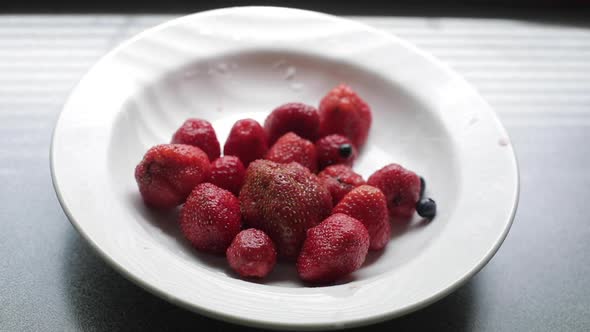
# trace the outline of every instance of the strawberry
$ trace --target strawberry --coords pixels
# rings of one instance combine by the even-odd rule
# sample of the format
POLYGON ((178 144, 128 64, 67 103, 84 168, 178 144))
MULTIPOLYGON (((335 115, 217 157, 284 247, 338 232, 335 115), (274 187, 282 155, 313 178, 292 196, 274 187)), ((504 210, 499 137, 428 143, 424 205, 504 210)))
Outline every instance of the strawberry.
POLYGON ((306 230, 318 224, 331 212, 332 204, 330 195, 326 188, 320 184, 316 176, 306 168, 297 163, 281 164, 266 160, 257 160, 248 167, 244 184, 239 196, 242 215, 246 225, 263 231, 270 236, 276 245, 279 255, 288 259, 296 259, 304 239, 306 230))
POLYGON ((179 129, 174 133, 171 143, 174 144, 185 144, 198 147, 204 151, 208 156, 209 160, 214 160, 220 156, 220 145, 217 139, 216 134, 212 126, 208 121, 200 119, 187 119, 179 129))
POLYGON ((243 277, 257 277, 262 278, 269 274, 275 265, 277 256, 275 247, 271 239, 263 231, 252 228, 241 231, 242 232, 238 233, 226 251, 226 257, 231 268, 243 277))
POLYGON ((363 185, 351 190, 335 207, 332 212, 333 214, 342 213, 358 220, 366 227, 370 237, 370 244, 369 248, 372 250, 379 250, 384 248, 389 241, 391 233, 391 227, 389 219, 386 200, 384 194, 377 188, 367 185, 363 185))
POLYGON ((364 262, 369 248, 369 234, 361 222, 344 214, 337 213, 331 216, 316 226, 309 229, 302 249, 297 261, 298 274, 302 280, 315 283, 329 283, 345 276, 360 268, 364 262))
POLYGON ((322 172, 318 174, 319 181, 328 189, 331 194, 333 203, 335 205, 349 192, 354 188, 364 184, 365 182, 361 175, 354 172, 349 166, 343 165, 334 165, 326 167, 322 172))
POLYGON ((367 103, 363 100, 347 85, 341 84, 330 91, 321 101, 319 106, 320 124, 320 136, 326 136, 332 134, 339 134, 348 137, 358 149, 365 143, 367 138, 372 119, 371 110, 367 103))
POLYGON ((385 195, 388 207, 390 218, 396 221, 406 221, 411 218, 415 210, 416 204, 419 199, 421 187, 421 182, 419 177, 413 172, 404 168, 397 164, 390 164, 372 174, 368 179, 367 184, 375 187, 381 190, 385 195))
POLYGON ((268 149, 267 137, 265 132, 258 122, 252 119, 244 119, 236 122, 233 126, 224 147, 224 155, 233 155, 238 157, 246 167, 254 160, 263 158, 268 149))
POLYGON ((218 158, 211 163, 211 173, 209 178, 209 182, 221 188, 228 190, 237 196, 238 195, 244 180, 246 170, 239 158, 235 156, 225 156, 218 158))
POLYGON ((295 134, 290 132, 282 136, 267 152, 265 159, 279 163, 284 163, 297 162, 311 171, 315 173, 317 170, 317 157, 315 145, 311 142, 300 137, 295 134))
POLYGON ((206 154, 200 149, 194 146, 178 144, 165 144, 155 146, 148 150, 139 164, 135 167, 135 177, 139 190, 144 201, 147 205, 158 208, 171 208, 183 203, 194 187, 205 180, 209 177, 210 167, 209 160, 206 154))
POLYGON ((343 136, 335 134, 323 137, 315 143, 318 157, 319 169, 323 169, 328 166, 335 164, 343 164, 351 167, 355 158, 356 159, 357 152, 349 139, 343 136))
POLYGON ((270 144, 274 144, 280 137, 289 132, 293 132, 303 138, 314 141, 318 138, 319 126, 319 115, 315 107, 301 103, 288 103, 274 109, 265 120, 264 127, 268 136, 270 144))
POLYGON ((195 187, 182 207, 180 214, 180 228, 183 234, 197 250, 214 253, 224 253, 234 238, 241 231, 241 221, 239 201, 233 194, 210 183, 202 183, 195 187))

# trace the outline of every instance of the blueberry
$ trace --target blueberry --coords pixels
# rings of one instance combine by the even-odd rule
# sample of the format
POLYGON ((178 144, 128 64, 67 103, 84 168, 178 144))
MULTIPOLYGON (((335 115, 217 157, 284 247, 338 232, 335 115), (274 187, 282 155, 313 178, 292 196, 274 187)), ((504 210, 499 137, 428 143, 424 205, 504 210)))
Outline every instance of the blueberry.
POLYGON ((424 179, 421 175, 420 178, 420 192, 419 196, 421 200, 424 196, 425 188, 426 188, 426 184, 424 179))
POLYGON ((429 198, 423 198, 417 203, 416 210, 417 212, 421 217, 432 220, 436 215, 436 209, 437 211, 436 203, 433 199, 429 198))
POLYGON ((341 144, 339 148, 339 155, 343 158, 348 158, 352 155, 353 149, 352 145, 350 144, 341 144))

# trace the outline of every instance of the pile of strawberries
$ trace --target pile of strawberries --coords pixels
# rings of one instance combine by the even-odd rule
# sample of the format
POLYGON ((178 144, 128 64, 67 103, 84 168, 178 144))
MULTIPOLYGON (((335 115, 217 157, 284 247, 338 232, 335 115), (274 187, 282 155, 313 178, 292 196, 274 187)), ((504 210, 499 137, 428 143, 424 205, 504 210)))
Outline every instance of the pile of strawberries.
POLYGON ((343 84, 330 91, 321 101, 318 109, 302 103, 289 103, 276 108, 266 119, 263 126, 251 119, 240 120, 235 123, 223 148, 223 157, 214 129, 207 120, 189 118, 174 134, 171 143, 152 147, 135 169, 135 177, 144 202, 152 208, 171 209, 181 205, 179 223, 183 234, 197 250, 218 254, 225 254, 231 267, 243 277, 263 277, 270 273, 279 257, 289 261, 296 261, 298 274, 302 280, 315 283, 330 283, 360 268, 369 250, 382 250, 389 242, 392 222, 408 222, 416 211, 425 218, 433 219, 437 207, 431 199, 421 199, 425 181, 413 172, 395 164, 386 165, 365 180, 351 168, 368 135, 372 119, 370 107, 349 87, 343 84))

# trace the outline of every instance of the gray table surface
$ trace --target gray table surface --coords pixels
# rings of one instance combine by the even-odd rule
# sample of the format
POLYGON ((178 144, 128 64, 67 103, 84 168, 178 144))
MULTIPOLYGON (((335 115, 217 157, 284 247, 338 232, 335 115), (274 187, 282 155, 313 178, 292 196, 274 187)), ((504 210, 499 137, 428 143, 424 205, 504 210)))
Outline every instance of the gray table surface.
MULTIPOLYGON (((374 18, 357 17, 357 19, 405 38, 447 62, 476 86, 497 111, 511 136, 521 167, 521 200, 514 224, 505 242, 491 262, 467 284, 441 301, 408 316, 371 326, 376 331, 433 330, 441 331, 589 331, 590 324, 590 221, 586 212, 590 191, 590 151, 586 145, 590 138, 590 26, 562 25, 533 21, 468 19, 374 18)), ((51 184, 48 155, 51 133, 62 104, 73 86, 94 61, 118 43, 141 30, 170 18, 166 16, 112 16, 0 16, 0 331, 42 331, 193 330, 206 327, 210 330, 248 330, 191 313, 153 296, 122 277, 97 256, 72 227, 59 206, 51 184)))

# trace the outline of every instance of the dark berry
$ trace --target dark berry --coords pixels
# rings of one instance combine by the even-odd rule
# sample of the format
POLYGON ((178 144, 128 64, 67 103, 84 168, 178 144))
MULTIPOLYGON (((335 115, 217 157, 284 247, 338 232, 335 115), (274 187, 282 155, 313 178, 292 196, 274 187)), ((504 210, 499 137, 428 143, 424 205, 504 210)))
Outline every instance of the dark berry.
POLYGON ((426 188, 426 184, 424 179, 421 175, 420 178, 420 192, 419 196, 421 200, 424 196, 425 188, 426 188))
POLYGON ((353 151, 353 148, 351 144, 342 144, 339 148, 339 153, 342 158, 348 158, 352 155, 353 151))
POLYGON ((436 215, 436 209, 437 211, 436 203, 433 199, 429 198, 422 198, 418 203, 416 207, 417 214, 421 216, 421 217, 426 218, 432 220, 436 215))

